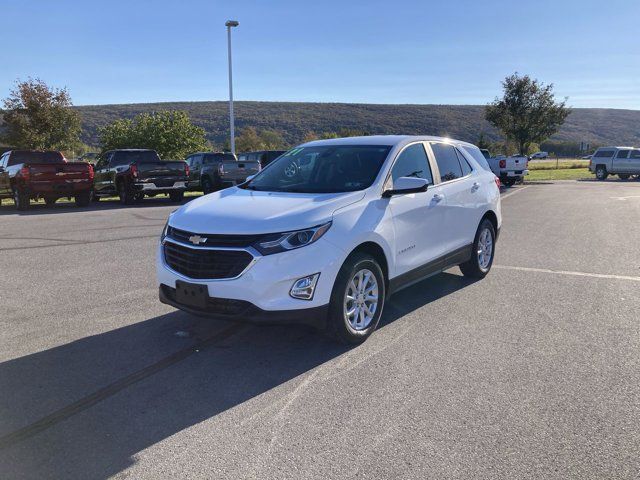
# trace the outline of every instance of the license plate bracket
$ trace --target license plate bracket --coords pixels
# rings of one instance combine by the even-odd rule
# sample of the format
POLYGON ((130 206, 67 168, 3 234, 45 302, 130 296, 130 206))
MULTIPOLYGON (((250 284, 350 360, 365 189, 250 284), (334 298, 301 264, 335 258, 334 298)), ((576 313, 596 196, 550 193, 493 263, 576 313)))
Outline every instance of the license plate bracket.
POLYGON ((198 284, 176 280, 176 302, 191 307, 203 309, 206 308, 209 300, 208 288, 206 285, 198 284))

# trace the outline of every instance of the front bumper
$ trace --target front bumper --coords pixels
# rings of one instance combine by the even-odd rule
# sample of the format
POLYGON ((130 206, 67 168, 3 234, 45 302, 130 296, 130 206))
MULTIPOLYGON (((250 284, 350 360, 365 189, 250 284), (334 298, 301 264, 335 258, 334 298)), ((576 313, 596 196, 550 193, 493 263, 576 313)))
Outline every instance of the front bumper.
MULTIPOLYGON (((339 270, 347 254, 322 238, 312 245, 289 251, 272 255, 261 256, 254 251, 254 261, 236 278, 210 280, 191 279, 170 268, 164 258, 163 245, 159 244, 157 252, 157 278, 160 289, 164 286, 174 290, 178 280, 207 286, 208 295, 214 304, 218 300, 228 303, 235 301, 250 303, 234 315, 249 321, 253 319, 271 319, 276 320, 284 318, 299 323, 306 323, 307 315, 316 316, 316 309, 326 308, 329 303, 333 286, 339 270), (294 282, 298 279, 319 272, 321 272, 311 301, 292 298, 289 293, 294 282)), ((186 311, 191 310, 173 303, 165 290, 165 300, 170 304, 186 311)), ((210 316, 218 316, 215 311, 210 312, 191 312, 210 316)))
POLYGON ((210 298, 207 307, 203 309, 195 308, 181 304, 176 301, 175 289, 161 284, 159 290, 159 300, 163 303, 194 315, 208 318, 252 323, 279 324, 301 324, 321 328, 325 328, 328 311, 328 305, 294 310, 273 310, 269 311, 261 309, 250 302, 239 300, 216 298, 210 298))

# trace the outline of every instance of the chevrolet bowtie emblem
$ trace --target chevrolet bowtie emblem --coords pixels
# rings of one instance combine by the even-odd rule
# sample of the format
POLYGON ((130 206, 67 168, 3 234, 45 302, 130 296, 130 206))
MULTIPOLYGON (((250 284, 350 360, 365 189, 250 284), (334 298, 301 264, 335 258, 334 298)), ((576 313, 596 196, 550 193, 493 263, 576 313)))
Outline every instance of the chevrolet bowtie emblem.
POLYGON ((195 245, 197 245, 205 243, 208 240, 198 235, 191 235, 188 240, 195 245))

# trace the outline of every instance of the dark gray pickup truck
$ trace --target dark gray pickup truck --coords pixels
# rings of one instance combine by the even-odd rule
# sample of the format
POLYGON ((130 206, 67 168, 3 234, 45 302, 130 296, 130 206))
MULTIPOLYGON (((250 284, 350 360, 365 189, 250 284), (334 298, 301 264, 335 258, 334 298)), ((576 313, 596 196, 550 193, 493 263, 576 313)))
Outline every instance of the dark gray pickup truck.
POLYGON ((191 155, 185 160, 189 167, 189 172, 188 189, 193 190, 202 191, 206 194, 227 187, 244 183, 249 176, 254 175, 260 171, 261 167, 259 161, 238 161, 235 155, 230 153, 214 152, 199 152, 191 155))
POLYGON ((183 199, 189 172, 187 164, 183 161, 162 161, 155 150, 137 149, 122 149, 109 151, 101 155, 95 167, 93 194, 94 200, 115 195, 119 196, 122 204, 129 204, 141 200, 146 196, 155 196, 159 194, 168 194, 172 202, 179 202, 183 199))

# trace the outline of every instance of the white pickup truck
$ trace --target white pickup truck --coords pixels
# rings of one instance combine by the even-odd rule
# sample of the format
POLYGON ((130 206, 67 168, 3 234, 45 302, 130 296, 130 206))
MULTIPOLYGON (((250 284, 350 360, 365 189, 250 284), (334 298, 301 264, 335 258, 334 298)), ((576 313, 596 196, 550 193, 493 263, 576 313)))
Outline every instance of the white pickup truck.
POLYGON ((593 155, 590 160, 589 170, 596 175, 597 180, 605 180, 609 174, 613 174, 618 175, 620 179, 625 180, 634 175, 640 176, 640 148, 636 147, 600 147, 593 155))
POLYGON ((512 186, 518 181, 522 180, 530 172, 527 168, 528 164, 528 157, 520 155, 514 155, 506 158, 504 155, 491 156, 489 151, 486 148, 481 150, 487 161, 492 171, 500 180, 505 186, 512 186))

